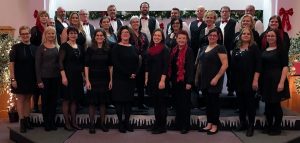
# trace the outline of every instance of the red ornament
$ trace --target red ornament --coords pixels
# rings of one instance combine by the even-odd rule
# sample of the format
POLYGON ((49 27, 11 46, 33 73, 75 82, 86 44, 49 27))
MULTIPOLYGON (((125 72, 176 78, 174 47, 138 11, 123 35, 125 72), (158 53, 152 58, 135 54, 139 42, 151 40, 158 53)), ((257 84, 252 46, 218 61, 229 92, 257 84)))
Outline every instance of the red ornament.
POLYGON ((291 24, 289 19, 289 15, 292 16, 293 14, 293 8, 288 9, 290 10, 285 10, 284 8, 280 8, 279 13, 280 16, 282 16, 282 26, 284 30, 286 25, 287 27, 287 31, 291 30, 291 24))
POLYGON ((160 25, 159 23, 160 29, 164 30, 164 23, 160 23, 160 25))

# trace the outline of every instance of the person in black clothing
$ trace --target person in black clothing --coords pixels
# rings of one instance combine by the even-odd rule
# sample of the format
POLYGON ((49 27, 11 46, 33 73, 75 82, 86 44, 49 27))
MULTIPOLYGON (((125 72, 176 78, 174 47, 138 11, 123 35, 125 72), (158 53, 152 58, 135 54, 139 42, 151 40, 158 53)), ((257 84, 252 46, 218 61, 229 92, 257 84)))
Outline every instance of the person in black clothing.
POLYGON ((36 54, 35 67, 38 86, 41 90, 42 108, 43 117, 45 130, 48 131, 52 130, 56 130, 57 128, 55 125, 56 107, 56 103, 58 95, 59 80, 60 72, 59 74, 59 69, 58 56, 59 58, 58 49, 59 47, 57 42, 56 35, 56 31, 54 27, 49 26, 45 30, 45 31, 43 35, 42 45, 37 49, 36 54))
POLYGON ((290 98, 289 86, 287 78, 288 70, 288 54, 287 49, 284 49, 282 41, 280 34, 277 30, 271 30, 266 33, 267 39, 267 48, 263 50, 261 57, 262 63, 262 67, 259 85, 262 97, 262 99, 265 103, 265 112, 267 123, 267 127, 264 132, 268 133, 270 135, 277 135, 281 134, 281 125, 282 121, 283 113, 281 106, 281 101, 285 100, 290 98))
POLYGON ((123 21, 122 23, 121 19, 117 18, 117 10, 115 5, 112 4, 108 6, 107 9, 107 16, 110 17, 110 25, 112 26, 110 26, 113 31, 113 33, 117 34, 117 31, 121 28, 119 27, 123 26, 123 21))
POLYGON ((89 101, 90 128, 89 131, 91 134, 95 134, 95 106, 100 106, 100 121, 101 127, 104 132, 108 131, 107 127, 104 125, 105 119, 105 104, 107 101, 107 94, 108 90, 111 90, 112 86, 112 70, 110 56, 110 48, 106 42, 106 32, 102 29, 97 29, 94 34, 92 40, 92 47, 88 47, 86 52, 85 59, 85 75, 86 87, 88 91, 89 101))
POLYGON ((188 133, 190 122, 190 108, 191 88, 194 81, 194 71, 193 52, 191 48, 189 48, 188 44, 189 36, 188 38, 188 33, 185 31, 181 31, 178 34, 176 41, 177 39, 177 44, 172 50, 170 55, 168 75, 170 78, 172 85, 172 96, 174 96, 175 100, 175 105, 176 115, 175 120, 176 128, 179 129, 182 134, 184 134, 188 133))
POLYGON ((60 7, 58 7, 56 13, 55 20, 55 24, 56 32, 58 44, 60 45, 62 44, 61 41, 61 35, 63 30, 68 27, 68 24, 65 18, 66 14, 66 10, 65 12, 64 8, 60 7))
POLYGON ((69 131, 73 130, 73 128, 77 130, 82 130, 82 128, 76 124, 76 112, 77 104, 79 100, 80 96, 83 96, 83 78, 82 74, 84 66, 84 48, 76 43, 76 41, 78 37, 79 32, 77 28, 70 26, 67 30, 67 36, 68 41, 60 46, 59 53, 59 66, 62 80, 63 88, 62 86, 63 96, 63 101, 62 108, 65 121, 65 129, 69 131), (71 114, 71 118, 69 114, 69 112, 71 114), (71 124, 70 122, 71 119, 71 124))
POLYGON ((154 126, 152 129, 152 133, 154 134, 158 134, 166 132, 167 104, 167 91, 168 79, 167 80, 168 69, 169 49, 165 46, 164 41, 164 35, 162 30, 160 29, 156 29, 153 34, 152 39, 150 45, 150 47, 147 52, 146 64, 145 83, 148 89, 149 95, 153 97, 154 98, 154 102, 155 122, 154 126))
POLYGON ((240 131, 247 129, 246 136, 253 136, 255 119, 256 110, 255 95, 258 88, 258 82, 261 66, 261 62, 260 51, 258 47, 254 41, 254 36, 253 38, 252 30, 248 28, 244 28, 241 32, 238 43, 237 42, 236 48, 233 49, 232 54, 232 83, 233 87, 236 92, 238 105, 239 109, 239 113, 240 125, 238 129, 240 131), (246 120, 246 116, 248 116, 248 121, 246 120))
POLYGON ((178 32, 182 30, 183 26, 182 24, 182 20, 179 18, 172 18, 171 22, 170 23, 171 28, 170 31, 171 33, 168 35, 167 35, 165 43, 167 47, 168 46, 171 49, 175 47, 177 44, 176 39, 178 35, 178 32))
POLYGON ((136 81, 137 81, 136 85, 138 96, 138 108, 141 109, 148 109, 148 108, 144 103, 144 97, 145 93, 144 92, 145 74, 145 67, 146 53, 149 46, 149 42, 147 38, 146 34, 140 31, 140 20, 138 16, 132 16, 130 20, 130 26, 132 29, 134 34, 133 35, 133 41, 129 42, 137 48, 139 57, 141 61, 141 63, 139 71, 137 74, 136 81))
POLYGON ((283 45, 283 48, 286 49, 287 52, 289 52, 290 44, 290 39, 288 33, 283 30, 282 23, 280 16, 276 15, 275 15, 269 18, 269 25, 266 31, 262 33, 260 38, 261 40, 261 49, 265 49, 267 45, 267 41, 266 32, 270 30, 270 29, 277 30, 279 31, 280 37, 282 41, 283 45))
POLYGON ((117 43, 117 38, 116 34, 115 34, 110 21, 111 21, 110 17, 106 16, 105 16, 101 18, 99 22, 100 28, 103 28, 105 30, 107 38, 106 36, 106 38, 109 46, 112 47, 117 43))
POLYGON ((198 57, 201 63, 200 66, 200 77, 201 83, 200 88, 202 92, 206 97, 207 107, 206 113, 207 117, 207 126, 201 130, 207 131, 208 135, 216 134, 218 131, 219 120, 220 110, 219 96, 222 90, 224 77, 224 74, 228 66, 227 56, 225 47, 217 43, 219 37, 218 30, 214 28, 210 30, 207 34, 209 45, 205 46, 203 50, 198 57))
POLYGON ((114 101, 119 122, 119 130, 122 134, 128 131, 133 132, 133 129, 130 124, 129 120, 131 112, 131 108, 134 97, 134 91, 136 83, 136 76, 138 71, 139 63, 139 59, 138 55, 137 50, 134 46, 130 44, 131 39, 132 41, 133 34, 131 30, 128 26, 122 26, 118 32, 118 43, 112 49, 112 63, 113 67, 112 96, 112 100, 114 101), (124 112, 125 116, 125 121, 122 117, 124 112))
MULTIPOLYGON (((35 26, 31 28, 31 36, 30 41, 34 46, 39 47, 41 45, 42 41, 42 36, 44 32, 44 30, 47 26, 47 24, 49 17, 48 13, 45 11, 39 11, 37 16, 36 19, 36 24, 35 26)), ((33 95, 33 101, 34 105, 33 110, 34 113, 39 113, 40 111, 38 107, 38 103, 40 95, 40 93, 41 92, 37 91, 38 92, 33 95)))
POLYGON ((21 26, 19 29, 20 39, 21 37, 21 42, 17 44, 13 45, 9 53, 9 61, 10 59, 9 67, 11 86, 11 92, 15 94, 18 98, 17 103, 17 109, 20 121, 20 132, 25 133, 27 129, 32 129, 32 127, 29 120, 30 120, 29 116, 30 110, 30 100, 32 95, 37 91, 35 71, 35 51, 36 47, 30 44, 30 28, 26 26, 21 26))

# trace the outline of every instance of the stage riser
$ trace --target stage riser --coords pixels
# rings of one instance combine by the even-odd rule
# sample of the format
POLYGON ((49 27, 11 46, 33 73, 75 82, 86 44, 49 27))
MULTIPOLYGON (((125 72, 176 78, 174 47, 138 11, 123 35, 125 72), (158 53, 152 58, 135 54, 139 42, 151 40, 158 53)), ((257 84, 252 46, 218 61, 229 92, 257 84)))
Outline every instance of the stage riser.
MULTIPOLYGON (((155 119, 154 115, 131 115, 130 122, 133 127, 139 129, 146 129, 150 127, 154 124, 155 120, 155 119)), ((281 125, 283 129, 296 130, 300 130, 300 117, 296 116, 285 116, 284 115, 283 120, 281 125)), ((220 125, 223 130, 231 130, 237 128, 239 125, 239 120, 238 116, 233 116, 231 117, 220 117, 220 125)), ((191 129, 198 129, 201 127, 205 127, 206 125, 206 116, 199 116, 191 115, 190 119, 190 123, 191 129)), ((83 127, 84 127, 88 128, 90 119, 88 114, 78 114, 76 119, 78 124, 83 127)), ((105 120, 105 124, 110 128, 117 128, 118 126, 118 120, 116 115, 107 115, 105 120)), ((35 113, 31 113, 30 120, 35 126, 42 126, 43 124, 43 119, 42 114, 35 113)), ((265 117, 261 116, 257 116, 256 118, 255 127, 257 129, 262 129, 266 126, 266 122, 265 117)), ((174 128, 174 124, 175 118, 174 116, 168 116, 167 119, 167 127, 168 129, 172 129, 174 128)), ((62 114, 58 114, 56 117, 56 122, 57 126, 59 126, 63 127, 64 125, 64 119, 62 114)), ((97 120, 98 125, 99 123, 99 115, 96 116, 97 120)))

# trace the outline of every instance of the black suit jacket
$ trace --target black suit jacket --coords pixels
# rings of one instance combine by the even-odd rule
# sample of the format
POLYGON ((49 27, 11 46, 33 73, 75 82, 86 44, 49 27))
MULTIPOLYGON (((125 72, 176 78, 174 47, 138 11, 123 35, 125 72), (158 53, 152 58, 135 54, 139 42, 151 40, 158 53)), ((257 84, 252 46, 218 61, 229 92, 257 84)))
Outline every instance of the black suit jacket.
POLYGON ((63 25, 56 17, 55 19, 55 25, 57 38, 58 44, 61 45, 61 40, 60 36, 65 27, 63 25))
POLYGON ((193 50, 194 56, 195 57, 197 56, 198 50, 201 44, 199 38, 200 40, 200 31, 206 27, 206 23, 204 22, 203 21, 199 27, 198 26, 198 20, 194 20, 196 21, 191 22, 190 26, 189 29, 190 27, 191 39, 190 37, 191 41, 191 49, 193 50))
MULTIPOLYGON (((234 42, 235 35, 235 31, 236 21, 232 19, 229 19, 229 20, 224 28, 224 33, 222 33, 224 36, 224 45, 228 53, 229 52, 234 48, 234 45, 235 47, 233 40, 234 42)), ((217 27, 220 27, 221 23, 221 21, 217 21, 216 24, 217 27)))

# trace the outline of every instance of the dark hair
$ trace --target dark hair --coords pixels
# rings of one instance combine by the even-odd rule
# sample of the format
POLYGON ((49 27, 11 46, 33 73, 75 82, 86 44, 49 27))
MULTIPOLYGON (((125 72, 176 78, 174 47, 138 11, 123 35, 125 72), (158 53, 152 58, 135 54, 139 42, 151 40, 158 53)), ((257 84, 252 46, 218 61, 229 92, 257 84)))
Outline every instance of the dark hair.
POLYGON ((212 29, 211 28, 207 34, 208 35, 212 33, 213 32, 219 33, 217 32, 219 31, 215 28, 212 29))
MULTIPOLYGON (((282 41, 279 30, 275 29, 269 29, 268 31, 267 29, 266 35, 270 32, 274 32, 276 35, 276 43, 278 51, 281 52, 283 48, 283 42, 282 44, 283 39, 282 41)), ((267 40, 266 50, 269 46, 269 44, 267 40)))
POLYGON ((179 8, 175 7, 171 9, 174 10, 175 10, 180 12, 179 8))
POLYGON ((155 32, 159 31, 162 35, 162 39, 160 43, 164 43, 163 44, 165 43, 165 38, 164 33, 162 29, 158 28, 159 29, 155 29, 152 34, 151 38, 150 45, 149 47, 153 47, 154 45, 153 37, 155 32))
POLYGON ((91 47, 93 48, 98 46, 96 41, 95 38, 98 32, 101 32, 103 35, 105 39, 104 40, 102 46, 105 51, 108 51, 110 47, 109 46, 107 43, 107 38, 106 40, 107 36, 107 35, 104 29, 102 28, 98 29, 96 29, 93 35, 92 39, 92 43, 91 47))
MULTIPOLYGON (((180 30, 177 34, 178 35, 182 34, 180 35, 185 35, 187 39, 187 41, 189 41, 189 37, 188 32, 184 30, 180 30)), ((178 36, 177 35, 177 37, 178 37, 178 36)))
POLYGON ((149 9, 150 7, 150 6, 148 2, 142 2, 140 5, 140 10, 143 4, 147 4, 149 9))
MULTIPOLYGON (((101 25, 104 19, 109 19, 110 22, 111 20, 109 16, 104 16, 100 19, 99 24, 100 28, 103 28, 101 25)), ((109 28, 109 30, 110 34, 114 33, 114 31, 111 25, 109 28)))
POLYGON ((181 31, 183 27, 182 20, 181 18, 172 18, 171 21, 171 25, 170 23, 171 27, 171 31, 174 32, 174 30, 172 26, 175 22, 176 21, 178 20, 180 25, 180 29, 181 31))
POLYGON ((118 43, 122 41, 121 36, 121 32, 124 30, 128 30, 130 35, 129 42, 131 43, 132 40, 133 42, 133 34, 134 34, 132 29, 126 25, 119 28, 121 29, 118 30, 117 37, 117 41, 118 43))
MULTIPOLYGON (((271 20, 276 18, 278 22, 279 26, 278 24, 278 29, 283 30, 282 23, 280 16, 276 15, 274 15, 270 17, 269 20, 269 24, 270 22, 271 20)), ((270 30, 270 26, 268 25, 267 31, 268 30, 270 30)))
POLYGON ((230 13, 230 11, 231 11, 229 6, 222 6, 220 10, 221 11, 223 9, 228 9, 230 13))
POLYGON ((77 28, 73 26, 69 26, 67 29, 67 34, 69 35, 70 32, 76 32, 78 35, 79 32, 77 28))

